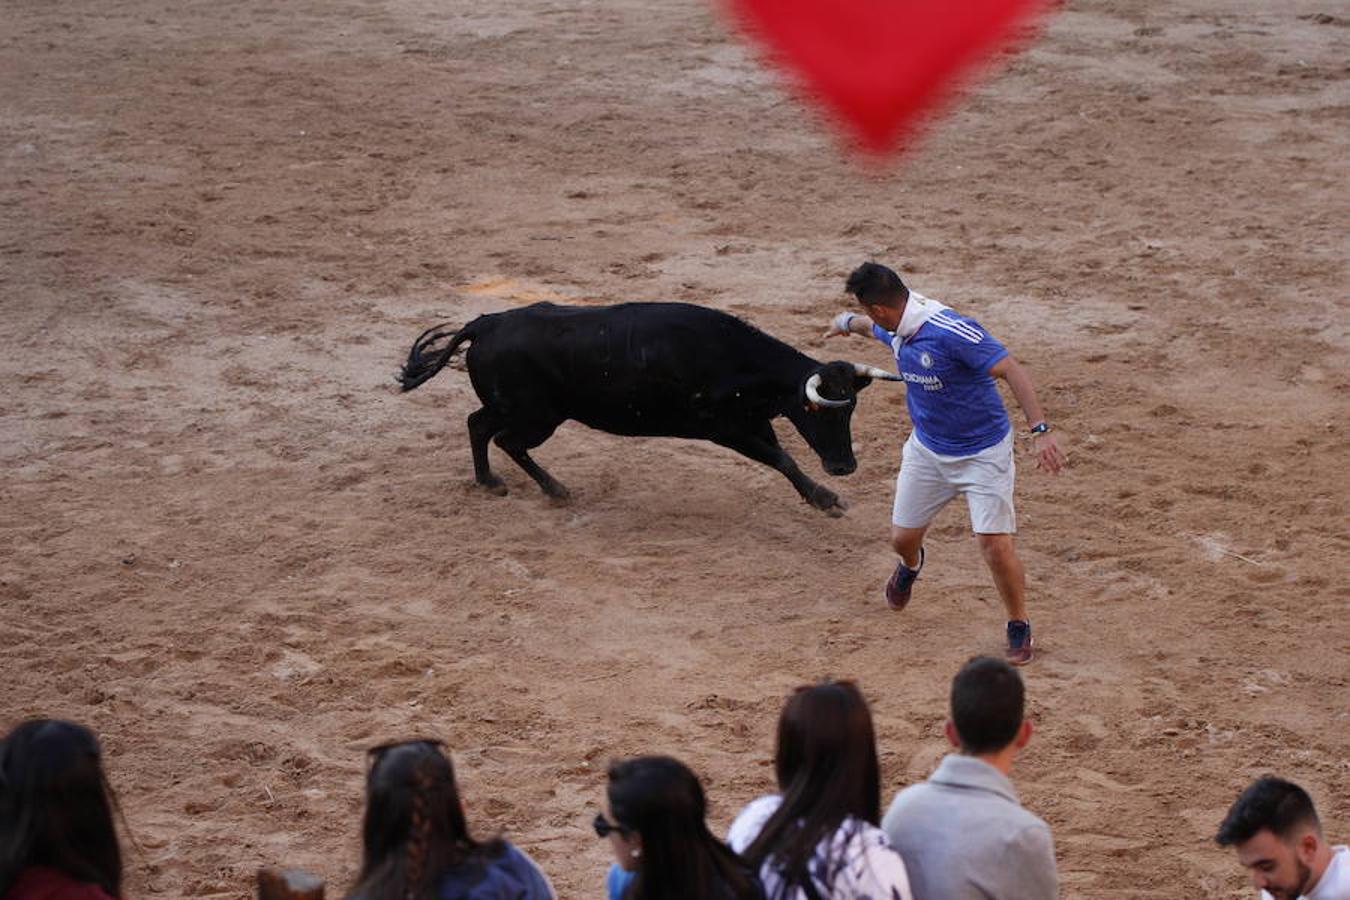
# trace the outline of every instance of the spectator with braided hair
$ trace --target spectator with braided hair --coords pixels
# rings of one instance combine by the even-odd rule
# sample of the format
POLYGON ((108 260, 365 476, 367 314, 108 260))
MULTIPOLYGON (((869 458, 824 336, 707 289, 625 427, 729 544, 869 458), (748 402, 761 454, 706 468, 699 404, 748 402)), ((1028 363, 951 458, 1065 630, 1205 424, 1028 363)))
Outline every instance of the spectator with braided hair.
POLYGON ((606 810, 596 816, 593 825, 598 836, 609 840, 617 863, 611 867, 606 886, 609 900, 763 900, 764 895, 756 874, 737 854, 710 833, 706 823, 706 800, 697 776, 677 760, 662 756, 647 756, 618 762, 610 766, 606 810))
POLYGON ((547 878, 527 855, 502 838, 479 842, 470 836, 451 761, 439 741, 415 740, 372 748, 367 779, 367 802, 363 828, 364 856, 362 868, 349 900, 553 900, 556 896, 547 878))
POLYGON ((0 743, 0 899, 15 900, 112 900, 121 896, 122 863, 113 816, 115 801, 102 769, 100 745, 92 731, 81 725, 61 720, 33 719, 16 726, 0 743))

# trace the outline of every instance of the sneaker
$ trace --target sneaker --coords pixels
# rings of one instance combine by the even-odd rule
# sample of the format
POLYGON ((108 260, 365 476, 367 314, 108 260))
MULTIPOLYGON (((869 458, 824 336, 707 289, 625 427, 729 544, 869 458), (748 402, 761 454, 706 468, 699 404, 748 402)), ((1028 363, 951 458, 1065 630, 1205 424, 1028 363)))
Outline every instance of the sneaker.
POLYGON ((912 569, 901 560, 885 586, 885 596, 888 606, 895 611, 902 611, 908 603, 910 599, 913 584, 917 578, 923 566, 924 558, 924 550, 921 546, 919 566, 912 569))
POLYGON ((1006 658, 1009 663, 1016 666, 1025 665, 1033 659, 1033 641, 1030 622, 1021 620, 1012 620, 1007 623, 1007 641, 1006 658))

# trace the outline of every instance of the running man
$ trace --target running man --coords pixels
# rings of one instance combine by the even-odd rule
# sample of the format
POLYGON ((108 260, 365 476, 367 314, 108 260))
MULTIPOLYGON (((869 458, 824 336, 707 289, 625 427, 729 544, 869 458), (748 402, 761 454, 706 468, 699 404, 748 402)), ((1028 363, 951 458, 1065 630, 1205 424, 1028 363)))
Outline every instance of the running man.
POLYGON ((897 612, 906 606, 924 563, 923 536, 940 510, 960 493, 966 496, 973 529, 1007 612, 1007 659, 1018 666, 1032 661, 1033 644, 1025 597, 1025 570, 1015 551, 1013 428, 993 378, 1005 378, 1026 417, 1038 467, 1058 474, 1067 462, 1044 417, 1030 377, 1002 345, 973 320, 936 301, 909 290, 893 270, 870 261, 851 272, 845 290, 855 297, 867 315, 844 311, 835 318, 825 336, 854 334, 874 337, 890 347, 906 385, 906 402, 913 429, 903 448, 892 514, 891 544, 900 559, 884 590, 888 605, 897 612))

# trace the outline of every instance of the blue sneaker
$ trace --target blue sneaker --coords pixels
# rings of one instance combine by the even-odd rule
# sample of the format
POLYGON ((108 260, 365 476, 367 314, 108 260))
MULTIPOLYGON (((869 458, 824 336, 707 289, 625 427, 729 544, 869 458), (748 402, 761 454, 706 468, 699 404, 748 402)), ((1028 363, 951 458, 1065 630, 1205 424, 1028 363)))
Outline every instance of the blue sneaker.
POLYGON ((911 570, 901 559, 885 587, 885 596, 888 606, 895 611, 902 611, 909 602, 913 584, 917 578, 923 566, 924 560, 924 550, 921 546, 919 565, 911 570))
POLYGON ((1005 652, 1007 661, 1012 665, 1019 666, 1029 663, 1033 658, 1033 641, 1030 622, 1022 620, 1012 620, 1007 622, 1007 648, 1005 652))

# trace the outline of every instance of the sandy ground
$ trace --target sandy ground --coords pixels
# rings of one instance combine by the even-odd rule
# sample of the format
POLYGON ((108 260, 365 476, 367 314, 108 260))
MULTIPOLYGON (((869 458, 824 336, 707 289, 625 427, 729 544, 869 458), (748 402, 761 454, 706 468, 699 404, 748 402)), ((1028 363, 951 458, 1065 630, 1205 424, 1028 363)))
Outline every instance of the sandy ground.
MULTIPOLYGON (((1029 48, 968 94, 898 166, 861 168, 701 2, 530 0, 489 10, 475 3, 9 0, 0 11, 0 466, 0 725, 37 713, 85 720, 100 732, 132 835, 128 884, 134 896, 246 897, 257 865, 282 862, 320 872, 340 897, 358 864, 363 748, 401 735, 438 735, 452 744, 476 829, 503 831, 541 861, 564 897, 598 896, 607 850, 587 829, 609 758, 648 751, 678 754, 706 778, 717 828, 771 782, 772 726, 786 690, 826 674, 860 678, 879 722, 886 795, 927 775, 941 754, 946 683, 965 657, 999 648, 1003 618, 959 506, 939 520, 914 604, 898 617, 879 598, 892 559, 883 539, 905 416, 898 385, 869 388, 854 419, 860 470, 830 483, 854 503, 837 521, 807 508, 780 476, 707 444, 613 438, 569 424, 536 454, 575 493, 571 506, 553 506, 502 456, 510 497, 473 490, 463 417, 476 406, 462 370, 401 396, 390 378, 421 327, 543 298, 580 302, 680 299, 733 311, 815 355, 886 363, 883 347, 820 341, 849 268, 871 255, 903 267, 914 287, 982 318, 1032 370, 1073 460, 1058 480, 1023 466, 1018 501, 1041 657, 1026 673, 1038 734, 1015 774, 1026 804, 1054 826, 1065 897, 1247 897, 1240 871, 1209 839, 1229 801, 1252 776, 1276 770, 1312 790, 1334 840, 1350 840, 1347 260, 1350 20, 1330 2, 1071 2, 1029 48)), ((809 472, 820 468, 794 434, 791 445, 809 472)))

